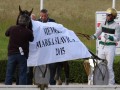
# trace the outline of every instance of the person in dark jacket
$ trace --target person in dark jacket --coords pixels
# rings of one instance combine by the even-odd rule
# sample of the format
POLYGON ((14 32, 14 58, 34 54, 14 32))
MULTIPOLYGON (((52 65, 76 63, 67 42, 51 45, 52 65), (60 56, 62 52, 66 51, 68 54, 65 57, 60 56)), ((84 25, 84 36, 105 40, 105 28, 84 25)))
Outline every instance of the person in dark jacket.
MULTIPOLYGON (((56 85, 56 80, 59 86, 60 84, 61 86, 62 82, 60 79, 60 76, 62 68, 63 67, 64 67, 66 79, 65 77, 65 84, 68 85, 69 84, 68 80, 69 76, 69 65, 67 61, 65 62, 60 62, 49 64, 48 64, 50 72, 50 80, 49 81, 50 85, 56 85)), ((44 23, 51 22, 55 22, 55 20, 50 18, 49 19, 48 12, 46 9, 42 9, 40 12, 40 18, 37 20, 44 23)))
POLYGON ((8 50, 8 57, 7 68, 6 72, 5 85, 12 85, 13 74, 14 74, 16 67, 18 64, 19 74, 19 85, 26 85, 27 83, 27 61, 29 50, 29 42, 32 42, 33 40, 34 39, 32 30, 28 30, 30 29, 26 28, 26 25, 22 24, 18 24, 20 25, 11 26, 5 33, 6 36, 9 37, 8 50))
MULTIPOLYGON (((55 20, 50 18, 49 19, 48 12, 46 9, 42 9, 40 12, 40 18, 37 20, 44 23, 51 22, 55 22, 55 20)), ((56 71, 56 64, 54 63, 50 64, 48 64, 48 65, 50 72, 50 80, 49 81, 50 85, 56 85, 56 80, 54 80, 55 75, 56 71)))
POLYGON ((48 12, 46 9, 42 9, 40 12, 40 18, 37 20, 44 23, 49 22, 55 22, 55 20, 50 18, 49 19, 48 12))

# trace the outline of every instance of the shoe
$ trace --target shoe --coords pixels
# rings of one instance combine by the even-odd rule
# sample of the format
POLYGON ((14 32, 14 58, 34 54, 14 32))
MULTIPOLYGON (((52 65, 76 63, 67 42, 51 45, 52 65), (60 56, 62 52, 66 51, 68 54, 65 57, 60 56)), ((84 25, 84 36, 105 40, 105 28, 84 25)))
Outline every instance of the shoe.
POLYGON ((67 77, 65 80, 65 85, 69 85, 69 79, 67 77))
POLYGON ((62 81, 59 79, 60 80, 56 80, 56 85, 62 85, 62 81))

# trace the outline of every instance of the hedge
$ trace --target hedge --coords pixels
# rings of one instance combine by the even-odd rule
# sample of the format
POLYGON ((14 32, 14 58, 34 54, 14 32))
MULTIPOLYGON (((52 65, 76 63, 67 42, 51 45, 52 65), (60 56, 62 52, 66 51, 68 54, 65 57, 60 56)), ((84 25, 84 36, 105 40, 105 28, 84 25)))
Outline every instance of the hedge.
MULTIPOLYGON (((83 67, 84 60, 76 60, 72 61, 69 61, 70 69, 70 80, 68 80, 72 83, 87 83, 87 75, 85 71, 84 66, 83 67)), ((0 60, 0 82, 4 82, 5 78, 6 70, 7 60, 0 60)), ((114 68, 115 76, 115 80, 117 84, 120 84, 120 73, 119 75, 120 69, 120 62, 114 62, 114 68)), ((62 79, 64 82, 64 72, 62 69, 62 79)))

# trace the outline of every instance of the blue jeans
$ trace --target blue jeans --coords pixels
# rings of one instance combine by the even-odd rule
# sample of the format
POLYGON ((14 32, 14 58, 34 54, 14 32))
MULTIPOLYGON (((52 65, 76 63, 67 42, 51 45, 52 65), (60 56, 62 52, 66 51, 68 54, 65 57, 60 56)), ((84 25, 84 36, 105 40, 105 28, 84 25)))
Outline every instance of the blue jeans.
POLYGON ((17 54, 12 55, 8 56, 7 68, 6 72, 5 85, 12 85, 12 81, 13 77, 16 67, 16 65, 18 65, 19 75, 19 85, 26 85, 27 81, 27 60, 25 56, 23 55, 17 54))
MULTIPOLYGON (((33 83, 33 67, 27 67, 27 85, 32 85, 33 83)), ((17 71, 16 76, 16 85, 19 85, 19 76, 17 71)))
POLYGON ((27 67, 27 85, 32 85, 33 83, 33 67, 27 67))

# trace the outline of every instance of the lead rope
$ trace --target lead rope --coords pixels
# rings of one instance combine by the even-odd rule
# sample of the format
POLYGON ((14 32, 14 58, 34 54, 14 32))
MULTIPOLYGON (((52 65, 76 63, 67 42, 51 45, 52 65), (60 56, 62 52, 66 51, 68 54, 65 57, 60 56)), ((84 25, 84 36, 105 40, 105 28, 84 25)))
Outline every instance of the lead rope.
POLYGON ((39 67, 39 69, 42 73, 42 77, 44 78, 46 74, 47 69, 47 65, 46 65, 44 73, 39 66, 38 69, 39 67))
MULTIPOLYGON (((37 87, 41 89, 39 90, 45 90, 45 88, 48 88, 48 84, 43 84, 35 83, 35 76, 34 79, 34 83, 39 86, 37 87)), ((44 73, 42 70, 38 65, 38 67, 41 72, 42 74, 42 76, 44 79, 47 71, 47 65, 46 65, 44 73)), ((37 67, 34 67, 34 77, 35 75, 35 70, 37 67)))
MULTIPOLYGON (((100 66, 99 68, 97 61, 96 63, 94 59, 93 58, 94 66, 95 64, 98 68, 102 76, 102 80, 104 80, 105 76, 105 74, 103 74, 100 68, 100 66)), ((102 62, 103 62, 103 61, 102 60, 102 62)), ((106 72, 105 71, 105 73, 106 73, 106 72)))

